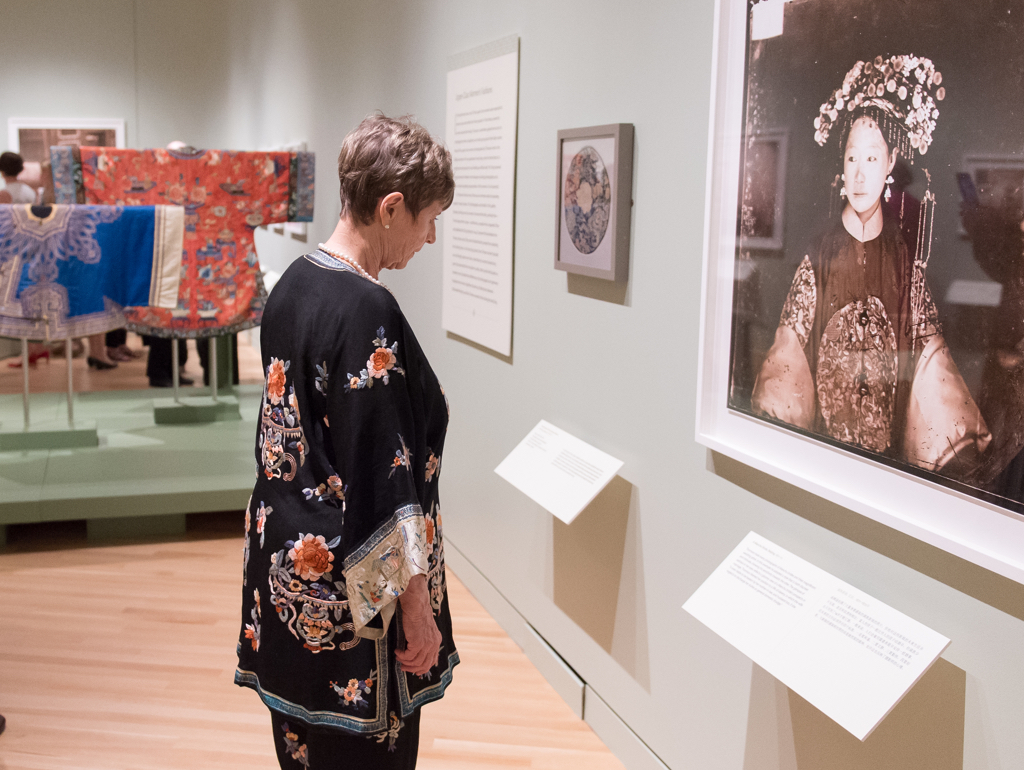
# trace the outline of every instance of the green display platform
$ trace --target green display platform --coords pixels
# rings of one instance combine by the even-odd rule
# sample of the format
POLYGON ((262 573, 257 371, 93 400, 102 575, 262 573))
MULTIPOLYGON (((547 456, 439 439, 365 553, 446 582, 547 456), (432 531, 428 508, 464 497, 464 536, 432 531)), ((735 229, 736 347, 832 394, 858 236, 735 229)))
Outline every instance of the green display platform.
POLYGON ((154 422, 159 425, 176 425, 202 423, 221 421, 241 420, 238 398, 233 395, 219 395, 215 402, 211 396, 199 396, 183 397, 176 400, 172 398, 153 399, 154 422))
MULTIPOLYGON (((7 524, 88 519, 90 537, 109 539, 137 537, 174 531, 180 528, 183 514, 244 509, 255 480, 253 451, 262 385, 244 385, 233 389, 240 418, 193 424, 155 424, 153 401, 166 395, 166 390, 113 391, 75 394, 75 416, 95 423, 99 444, 91 447, 0 451, 0 545, 4 542, 7 524)), ((66 426, 66 396, 61 393, 44 393, 31 395, 32 424, 63 419, 66 426)), ((0 395, 0 425, 21 425, 22 405, 20 394, 0 395)))
POLYGON ((72 428, 65 419, 30 422, 29 430, 25 430, 21 421, 5 420, 0 426, 0 451, 63 449, 99 446, 99 441, 96 422, 92 420, 77 420, 72 428))

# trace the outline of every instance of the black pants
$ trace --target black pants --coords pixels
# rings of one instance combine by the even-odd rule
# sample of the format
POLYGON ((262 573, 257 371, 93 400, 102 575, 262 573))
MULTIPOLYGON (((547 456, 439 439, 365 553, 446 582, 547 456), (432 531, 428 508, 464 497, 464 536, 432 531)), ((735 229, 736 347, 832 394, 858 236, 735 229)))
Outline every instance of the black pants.
MULTIPOLYGON (((218 337, 217 348, 218 370, 218 384, 223 387, 228 384, 228 376, 226 360, 230 355, 231 365, 231 384, 239 384, 238 356, 237 351, 237 333, 225 336, 218 337), (231 346, 229 354, 226 346, 231 346)), ((210 375, 211 367, 209 359, 209 338, 201 338, 196 340, 196 348, 204 374, 204 385, 210 386, 210 375)))
MULTIPOLYGON (((156 382, 170 382, 172 378, 172 340, 168 338, 163 338, 151 336, 147 336, 143 339, 149 347, 146 373, 151 383, 156 382)), ((186 340, 176 340, 179 347, 179 365, 184 365, 188 355, 186 340)))
POLYGON ((417 761, 420 713, 418 708, 411 716, 400 719, 394 711, 389 716, 389 729, 378 734, 359 735, 325 727, 313 727, 271 709, 274 742, 281 770, 349 770, 414 770, 417 761))
POLYGON ((115 348, 127 343, 127 330, 122 328, 106 332, 105 339, 105 346, 111 348, 115 348))

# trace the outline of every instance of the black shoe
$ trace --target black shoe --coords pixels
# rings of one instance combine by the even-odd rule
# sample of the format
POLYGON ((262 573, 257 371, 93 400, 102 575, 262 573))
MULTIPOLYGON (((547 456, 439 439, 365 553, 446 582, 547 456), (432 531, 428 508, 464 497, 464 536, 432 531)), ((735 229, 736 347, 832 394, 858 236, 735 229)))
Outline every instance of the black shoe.
POLYGON ((117 363, 108 363, 96 358, 90 356, 87 359, 88 368, 95 368, 98 370, 107 370, 117 368, 117 363))

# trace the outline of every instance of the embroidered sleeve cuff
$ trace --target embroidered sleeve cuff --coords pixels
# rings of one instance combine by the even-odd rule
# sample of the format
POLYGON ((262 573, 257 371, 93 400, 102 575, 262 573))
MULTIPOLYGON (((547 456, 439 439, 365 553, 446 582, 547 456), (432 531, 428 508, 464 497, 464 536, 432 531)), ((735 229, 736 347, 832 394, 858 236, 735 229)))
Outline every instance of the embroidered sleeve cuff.
POLYGON ((315 153, 305 152, 296 152, 291 157, 289 213, 288 220, 295 222, 312 222, 314 210, 315 172, 315 153))
POLYGON ((84 199, 80 201, 78 194, 82 180, 80 159, 76 157, 73 146, 54 146, 50 148, 51 168, 54 184, 55 204, 69 204, 84 203, 84 199))
MULTIPOLYGON (((415 575, 428 573, 428 548, 425 517, 419 505, 409 505, 400 509, 367 540, 362 547, 345 558, 344 568, 348 599, 356 634, 360 636, 365 625, 379 613, 386 609, 404 592, 410 581, 415 575)), ((389 619, 394 607, 390 607, 390 611, 384 613, 385 619, 389 619)))

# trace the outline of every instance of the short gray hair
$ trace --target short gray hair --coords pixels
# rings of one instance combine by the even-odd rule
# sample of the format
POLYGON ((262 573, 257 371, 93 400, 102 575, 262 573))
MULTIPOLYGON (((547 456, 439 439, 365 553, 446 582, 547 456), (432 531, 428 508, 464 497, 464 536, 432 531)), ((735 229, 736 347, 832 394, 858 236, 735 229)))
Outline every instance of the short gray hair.
POLYGON ((406 205, 413 217, 432 203, 441 202, 446 210, 454 198, 455 185, 449 151, 409 116, 390 118, 379 112, 366 118, 345 137, 338 160, 340 187, 341 217, 348 216, 364 224, 372 224, 378 200, 394 191, 402 193, 406 205))

